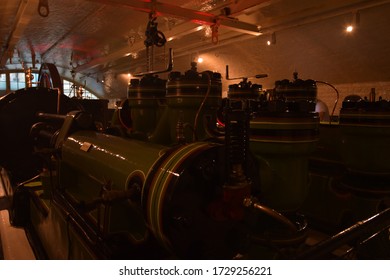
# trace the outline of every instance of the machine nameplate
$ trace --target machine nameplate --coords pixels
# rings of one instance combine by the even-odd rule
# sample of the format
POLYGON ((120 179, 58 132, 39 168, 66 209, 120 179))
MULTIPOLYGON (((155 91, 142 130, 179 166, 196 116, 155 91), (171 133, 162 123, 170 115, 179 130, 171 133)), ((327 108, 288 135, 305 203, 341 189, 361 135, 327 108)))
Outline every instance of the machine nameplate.
POLYGON ((88 152, 92 145, 92 144, 88 142, 84 142, 80 148, 80 150, 85 151, 83 152, 88 152))

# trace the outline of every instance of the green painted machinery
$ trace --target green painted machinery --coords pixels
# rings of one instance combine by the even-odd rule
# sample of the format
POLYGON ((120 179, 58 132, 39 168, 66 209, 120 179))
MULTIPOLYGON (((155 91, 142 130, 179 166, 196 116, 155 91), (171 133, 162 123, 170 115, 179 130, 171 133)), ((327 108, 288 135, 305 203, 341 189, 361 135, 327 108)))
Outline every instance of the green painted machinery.
MULTIPOLYGON (((302 209, 305 214, 317 229, 332 234, 344 228, 355 224, 362 219, 366 219, 389 207, 390 183, 388 143, 390 130, 389 122, 390 110, 389 101, 380 99, 375 101, 375 96, 365 97, 350 95, 344 99, 338 120, 330 123, 320 123, 320 137, 317 148, 310 158, 310 191, 302 209)), ((361 241, 361 250, 355 253, 352 249, 352 254, 357 254, 359 258, 389 258, 389 248, 388 235, 383 233, 361 241)))
POLYGON ((228 99, 236 101, 251 113, 249 128, 250 132, 250 148, 259 163, 259 169, 262 201, 267 205, 282 212, 293 212, 299 209, 306 198, 308 191, 308 162, 309 156, 315 149, 318 138, 319 119, 318 114, 314 112, 317 90, 315 81, 298 79, 298 74, 294 72, 294 81, 285 80, 275 81, 275 87, 272 91, 262 92, 262 85, 249 83, 246 78, 238 84, 229 85, 228 99))
MULTIPOLYGON (((332 197, 333 193, 322 187, 323 180, 313 175, 312 156, 308 170, 309 154, 318 152, 319 128, 318 114, 314 113, 316 86, 313 80, 302 81, 295 76, 292 82, 284 80, 276 83, 274 90, 265 92, 260 85, 252 84, 245 78, 241 83, 229 86, 228 98, 222 99, 221 74, 209 71, 198 73, 195 64, 186 73, 170 72, 167 82, 149 73, 139 80, 130 82, 128 97, 115 114, 119 122, 104 130, 96 126, 94 115, 81 105, 53 90, 44 88, 31 88, 13 93, 0 100, 0 128, 9 134, 1 139, 1 181, 7 183, 7 197, 12 225, 25 228, 38 258, 64 259, 222 259, 317 258, 332 255, 333 247, 384 231, 377 225, 390 225, 388 210, 367 221, 363 221, 318 245, 308 244, 312 226, 311 221, 321 221, 324 226, 329 216, 316 219, 317 211, 325 200, 342 204, 342 199, 332 197)), ((372 207, 365 200, 364 207, 372 207)), ((375 214, 386 207, 378 208, 375 214)))

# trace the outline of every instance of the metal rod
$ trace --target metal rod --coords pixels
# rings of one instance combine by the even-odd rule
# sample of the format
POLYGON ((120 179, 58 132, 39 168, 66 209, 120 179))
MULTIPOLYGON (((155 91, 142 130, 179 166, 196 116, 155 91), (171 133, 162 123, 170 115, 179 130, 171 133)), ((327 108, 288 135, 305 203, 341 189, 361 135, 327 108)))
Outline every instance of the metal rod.
POLYGON ((252 207, 256 209, 261 211, 261 212, 266 214, 271 217, 285 225, 294 233, 298 231, 298 229, 296 225, 286 217, 277 211, 273 209, 261 204, 250 198, 245 198, 243 204, 244 202, 244 206, 248 207, 252 207))
POLYGON ((40 112, 39 114, 38 112, 38 117, 47 119, 51 119, 64 120, 66 119, 66 115, 55 114, 45 113, 40 112))
POLYGON ((317 259, 333 251, 342 245, 352 242, 356 241, 358 239, 365 238, 371 236, 376 233, 380 232, 390 227, 390 208, 387 209, 365 220, 358 222, 352 226, 325 240, 319 243, 305 252, 297 256, 297 259, 317 259))
POLYGON ((197 139, 196 131, 197 129, 200 112, 201 112, 207 99, 209 96, 211 90, 212 80, 211 74, 208 72, 203 72, 208 78, 208 82, 207 91, 196 113, 194 121, 193 134, 193 141, 197 141, 198 137, 197 139))
POLYGON ((150 71, 142 72, 134 74, 133 76, 138 77, 140 77, 146 75, 151 75, 156 74, 163 73, 167 72, 172 71, 173 67, 173 52, 171 47, 169 50, 169 62, 166 69, 162 70, 150 71))
POLYGON ((255 76, 243 77, 238 77, 230 78, 229 75, 229 67, 230 66, 226 65, 226 80, 235 80, 240 79, 257 78, 265 78, 269 76, 266 74, 256 74, 255 76))
POLYGON ((334 113, 339 100, 339 92, 336 87, 331 84, 327 82, 321 81, 316 81, 316 83, 321 83, 326 85, 329 86, 335 90, 336 94, 336 99, 334 103, 334 104, 330 117, 329 124, 331 124, 333 119, 334 113))

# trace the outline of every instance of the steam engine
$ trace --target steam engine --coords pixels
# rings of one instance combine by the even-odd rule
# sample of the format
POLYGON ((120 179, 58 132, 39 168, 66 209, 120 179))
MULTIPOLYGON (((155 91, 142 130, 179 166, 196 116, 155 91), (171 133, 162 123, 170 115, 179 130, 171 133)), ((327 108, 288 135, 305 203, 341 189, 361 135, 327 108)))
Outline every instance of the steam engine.
MULTIPOLYGON (((75 99, 70 99, 49 88, 40 87, 22 89, 8 95, 0 100, 1 160, 1 181, 11 203, 9 210, 12 225, 25 228, 38 258, 57 259, 154 259, 169 258, 196 259, 343 258, 332 251, 344 244, 359 258, 386 258, 390 255, 377 254, 377 248, 389 248, 388 229, 390 222, 387 208, 389 165, 371 153, 360 151, 360 141, 388 138, 389 105, 387 101, 345 100, 338 123, 330 125, 321 124, 315 109, 317 90, 316 81, 297 79, 276 81, 274 90, 264 91, 261 85, 251 83, 245 78, 237 84, 230 85, 227 98, 222 98, 221 74, 208 71, 199 73, 194 63, 186 73, 171 72, 167 81, 151 74, 130 82, 127 98, 114 113, 111 124, 106 128, 96 124, 96 118, 75 99), (330 128, 340 138, 325 138, 330 128), (375 177, 375 186, 365 187, 375 177), (352 218, 344 213, 358 214, 352 218)), ((383 141, 372 147, 381 153, 383 141)))

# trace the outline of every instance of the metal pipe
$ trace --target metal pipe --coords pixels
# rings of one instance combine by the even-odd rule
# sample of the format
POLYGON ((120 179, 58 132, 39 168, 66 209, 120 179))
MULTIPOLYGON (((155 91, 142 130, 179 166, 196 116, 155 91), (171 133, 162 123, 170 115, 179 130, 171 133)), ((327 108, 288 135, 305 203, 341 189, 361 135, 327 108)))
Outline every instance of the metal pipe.
POLYGON ((321 81, 316 81, 316 83, 321 83, 326 85, 329 86, 335 90, 336 94, 336 100, 335 100, 331 115, 330 116, 329 124, 331 124, 333 119, 334 113, 339 100, 339 92, 336 87, 331 84, 327 82, 321 81))
POLYGON ((32 71, 32 69, 31 68, 27 68, 25 72, 25 84, 26 88, 31 88, 33 83, 32 81, 34 77, 32 71))
POLYGON ((329 253, 330 253, 342 245, 346 244, 350 242, 354 242, 360 238, 365 238, 382 231, 390 227, 390 208, 388 208, 383 211, 367 219, 358 222, 352 226, 325 240, 321 242, 309 249, 305 252, 297 256, 297 259, 316 259, 329 253))
POLYGON ((64 120, 66 119, 66 115, 55 114, 45 113, 39 112, 37 116, 41 118, 47 119, 51 119, 64 120))
POLYGON ((208 72, 202 72, 205 73, 208 78, 208 84, 207 91, 196 113, 194 121, 193 136, 193 141, 197 141, 196 131, 197 129, 199 117, 200 113, 203 108, 206 101, 209 95, 211 90, 212 78, 210 73, 208 72))
POLYGON ((280 213, 273 209, 256 202, 250 198, 245 198, 243 204, 244 202, 244 206, 248 207, 252 207, 264 213, 280 222, 288 227, 291 231, 295 233, 299 231, 298 230, 297 226, 286 217, 284 216, 280 213))
POLYGON ((57 87, 58 88, 54 88, 52 89, 57 90, 57 114, 59 114, 61 109, 61 89, 57 87))

